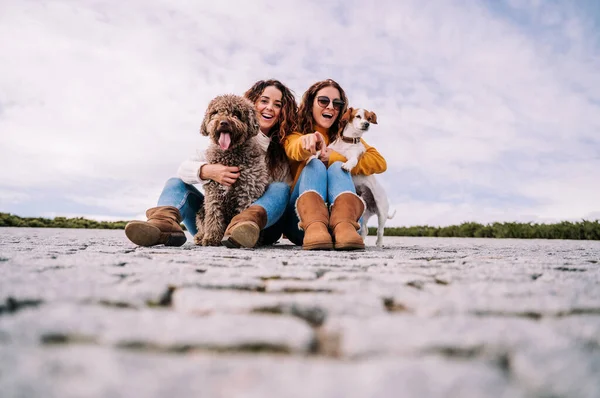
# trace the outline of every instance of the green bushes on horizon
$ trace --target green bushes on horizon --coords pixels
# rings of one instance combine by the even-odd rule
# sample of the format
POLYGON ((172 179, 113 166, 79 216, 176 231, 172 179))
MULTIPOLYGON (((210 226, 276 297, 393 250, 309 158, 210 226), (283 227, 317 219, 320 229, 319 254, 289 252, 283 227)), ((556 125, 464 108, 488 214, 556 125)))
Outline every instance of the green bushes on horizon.
MULTIPOLYGON (((385 228, 384 235, 389 236, 439 237, 461 237, 494 238, 537 239, 559 239, 582 240, 600 240, 600 220, 591 221, 583 220, 579 222, 571 222, 567 221, 551 224, 521 223, 511 222, 501 223, 497 222, 485 225, 473 222, 468 222, 457 225, 443 227, 421 226, 385 228)), ((376 228, 370 226, 369 231, 370 236, 376 234, 376 228)))
POLYGON ((0 213, 0 227, 24 227, 47 228, 73 228, 96 229, 124 229, 127 222, 125 221, 110 222, 106 221, 98 221, 86 219, 82 217, 73 218, 57 217, 51 219, 39 217, 33 218, 24 218, 7 213, 0 213))
MULTIPOLYGON (((454 225, 443 227, 423 226, 401 227, 387 227, 384 232, 385 236, 438 237, 461 237, 494 238, 539 239, 600 240, 600 220, 591 221, 583 220, 579 222, 564 221, 552 224, 522 223, 509 222, 501 223, 497 222, 485 225, 473 222, 466 222, 459 225, 454 225)), ((7 213, 0 213, 0 227, 69 228, 104 229, 123 229, 128 221, 118 221, 114 222, 89 220, 82 217, 73 218, 57 217, 51 219, 38 217, 34 218, 25 218, 7 213)), ((376 227, 369 227, 369 235, 376 235, 376 227)))

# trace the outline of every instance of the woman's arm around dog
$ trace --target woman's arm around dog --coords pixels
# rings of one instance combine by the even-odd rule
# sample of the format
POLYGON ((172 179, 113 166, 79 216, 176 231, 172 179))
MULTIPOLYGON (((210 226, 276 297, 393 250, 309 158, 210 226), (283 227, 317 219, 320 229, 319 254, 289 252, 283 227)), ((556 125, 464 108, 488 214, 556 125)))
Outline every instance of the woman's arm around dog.
MULTIPOLYGON (((386 161, 376 148, 369 146, 361 137, 361 142, 365 147, 365 151, 360 157, 356 166, 351 171, 351 175, 366 175, 379 174, 385 172, 387 168, 387 164, 386 161)), ((345 162, 347 161, 346 157, 335 151, 332 151, 329 156, 329 166, 337 161, 345 162)))
POLYGON ((236 181, 239 176, 239 167, 231 167, 220 164, 208 164, 205 159, 203 152, 198 151, 195 156, 182 162, 179 167, 177 173, 178 177, 187 184, 205 184, 211 180, 225 186, 230 186, 236 181))

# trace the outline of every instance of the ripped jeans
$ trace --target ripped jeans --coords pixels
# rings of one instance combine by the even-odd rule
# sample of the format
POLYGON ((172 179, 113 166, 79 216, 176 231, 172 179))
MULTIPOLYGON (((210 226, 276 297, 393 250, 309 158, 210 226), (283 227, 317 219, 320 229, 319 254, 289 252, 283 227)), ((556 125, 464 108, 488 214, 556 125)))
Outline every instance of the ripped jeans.
MULTIPOLYGON (((158 202, 157 206, 172 206, 177 207, 181 215, 183 223, 188 231, 193 235, 197 234, 196 219, 196 214, 204 202, 204 195, 193 185, 187 184, 178 178, 170 178, 166 183, 160 196, 158 202)), ((277 223, 281 218, 284 213, 289 200, 290 188, 286 183, 280 182, 273 182, 267 186, 265 193, 252 205, 258 205, 264 208, 267 214, 267 223, 264 230, 277 228, 278 226, 281 231, 281 223, 277 223)))

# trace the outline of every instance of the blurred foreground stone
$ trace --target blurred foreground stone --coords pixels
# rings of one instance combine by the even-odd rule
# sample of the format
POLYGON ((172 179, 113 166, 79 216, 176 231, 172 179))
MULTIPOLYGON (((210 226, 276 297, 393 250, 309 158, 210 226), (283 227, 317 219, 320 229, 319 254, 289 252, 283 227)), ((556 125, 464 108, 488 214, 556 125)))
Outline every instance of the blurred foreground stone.
POLYGON ((284 240, 274 247, 254 250, 198 247, 189 242, 180 248, 139 248, 129 242, 122 231, 0 228, 0 397, 14 397, 554 397, 600 397, 600 241, 501 240, 385 237, 383 249, 374 248, 374 237, 369 237, 367 252, 306 252, 284 240))

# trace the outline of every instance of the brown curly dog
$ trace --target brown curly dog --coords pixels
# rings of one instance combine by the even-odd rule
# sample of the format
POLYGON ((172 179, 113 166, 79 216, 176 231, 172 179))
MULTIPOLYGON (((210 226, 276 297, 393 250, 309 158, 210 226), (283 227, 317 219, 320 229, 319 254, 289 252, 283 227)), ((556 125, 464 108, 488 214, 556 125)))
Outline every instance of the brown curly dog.
POLYGON ((204 204, 197 213, 196 220, 198 232, 194 237, 195 243, 205 246, 219 246, 227 226, 233 217, 248 207, 264 193, 268 184, 269 176, 264 154, 253 138, 259 133, 259 126, 254 106, 249 100, 237 95, 228 94, 215 97, 210 103, 205 114, 200 130, 201 134, 210 137, 210 144, 206 152, 206 161, 213 164, 217 163, 227 166, 239 166, 240 174, 235 183, 229 187, 224 186, 212 180, 204 185, 205 195, 204 204))

